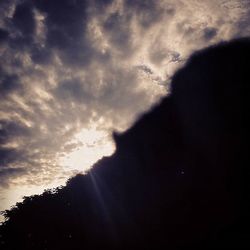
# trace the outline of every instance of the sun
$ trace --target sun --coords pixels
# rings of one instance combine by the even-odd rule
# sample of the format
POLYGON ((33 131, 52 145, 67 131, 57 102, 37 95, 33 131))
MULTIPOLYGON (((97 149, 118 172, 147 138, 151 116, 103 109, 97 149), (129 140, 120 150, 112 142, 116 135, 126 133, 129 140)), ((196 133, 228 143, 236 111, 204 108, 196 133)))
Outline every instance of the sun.
POLYGON ((78 145, 69 153, 65 153, 64 156, 60 157, 60 165, 68 169, 72 170, 76 170, 84 172, 90 168, 96 162, 100 159, 105 156, 110 156, 115 150, 115 146, 113 141, 109 133, 105 131, 98 130, 91 128, 93 129, 83 129, 78 133, 74 137, 70 143, 73 145, 78 145))

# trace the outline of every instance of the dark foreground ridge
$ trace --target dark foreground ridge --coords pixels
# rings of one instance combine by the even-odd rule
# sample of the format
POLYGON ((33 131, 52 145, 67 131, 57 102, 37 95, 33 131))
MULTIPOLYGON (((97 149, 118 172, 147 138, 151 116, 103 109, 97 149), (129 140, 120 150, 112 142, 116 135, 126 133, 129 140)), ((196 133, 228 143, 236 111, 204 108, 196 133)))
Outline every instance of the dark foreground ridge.
POLYGON ((219 248, 250 248, 250 220, 249 216, 250 166, 250 118, 250 39, 242 39, 203 50, 194 54, 182 69, 178 71, 172 79, 171 94, 151 111, 143 116, 133 127, 123 134, 114 136, 117 148, 115 154, 98 162, 86 175, 78 175, 68 181, 66 187, 52 191, 47 191, 43 195, 29 197, 6 213, 7 220, 1 228, 1 249, 158 249, 175 249, 180 247, 219 248))

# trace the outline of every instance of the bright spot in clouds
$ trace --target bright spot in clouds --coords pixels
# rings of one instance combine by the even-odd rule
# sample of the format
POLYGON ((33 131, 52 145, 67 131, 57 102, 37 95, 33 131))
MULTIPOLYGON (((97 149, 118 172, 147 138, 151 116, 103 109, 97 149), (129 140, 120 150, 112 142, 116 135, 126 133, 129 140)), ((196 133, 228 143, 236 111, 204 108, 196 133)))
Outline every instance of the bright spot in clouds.
POLYGON ((79 171, 83 172, 90 168, 93 164, 103 157, 111 155, 115 151, 115 146, 111 139, 109 134, 104 131, 99 131, 95 129, 83 129, 78 133, 76 134, 70 143, 78 145, 72 152, 61 157, 59 161, 61 165, 67 169, 79 170, 79 171))

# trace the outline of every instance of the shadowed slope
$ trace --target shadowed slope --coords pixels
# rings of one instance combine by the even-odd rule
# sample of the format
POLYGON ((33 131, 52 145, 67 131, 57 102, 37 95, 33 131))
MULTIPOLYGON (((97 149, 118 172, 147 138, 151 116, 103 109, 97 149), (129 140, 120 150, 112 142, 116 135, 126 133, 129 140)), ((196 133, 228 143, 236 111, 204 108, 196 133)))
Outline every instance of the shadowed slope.
POLYGON ((151 111, 139 119, 132 128, 120 135, 114 134, 117 149, 114 155, 100 161, 85 175, 79 175, 69 180, 66 186, 53 192, 49 190, 42 195, 27 198, 15 208, 6 212, 7 222, 0 228, 2 249, 88 249, 105 248, 126 249, 167 247, 176 248, 183 246, 207 248, 212 247, 236 247, 250 246, 249 217, 249 149, 250 135, 249 131, 250 85, 249 67, 250 63, 250 40, 242 39, 203 50, 194 54, 183 68, 176 73, 172 80, 171 95, 167 97, 151 111))

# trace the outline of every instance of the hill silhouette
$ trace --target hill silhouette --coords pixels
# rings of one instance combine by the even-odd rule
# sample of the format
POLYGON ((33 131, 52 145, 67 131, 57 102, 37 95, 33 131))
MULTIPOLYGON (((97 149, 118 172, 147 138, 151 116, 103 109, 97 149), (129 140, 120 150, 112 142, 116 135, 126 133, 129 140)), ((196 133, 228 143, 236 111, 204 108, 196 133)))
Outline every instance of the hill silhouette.
POLYGON ((249 130, 250 112, 250 40, 246 38, 220 44, 194 53, 183 67, 172 77, 171 94, 138 120, 129 130, 122 134, 113 134, 117 149, 113 155, 102 159, 85 175, 78 175, 69 180, 65 187, 46 191, 41 195, 26 197, 24 201, 5 213, 7 220, 0 228, 1 249, 152 249, 163 248, 176 249, 181 247, 218 248, 237 248, 250 247, 249 192, 250 134, 249 130))

